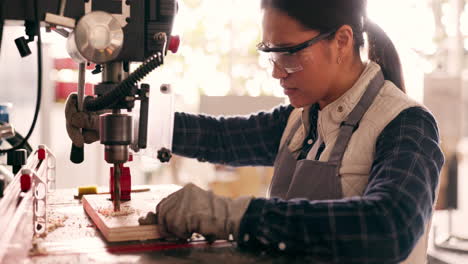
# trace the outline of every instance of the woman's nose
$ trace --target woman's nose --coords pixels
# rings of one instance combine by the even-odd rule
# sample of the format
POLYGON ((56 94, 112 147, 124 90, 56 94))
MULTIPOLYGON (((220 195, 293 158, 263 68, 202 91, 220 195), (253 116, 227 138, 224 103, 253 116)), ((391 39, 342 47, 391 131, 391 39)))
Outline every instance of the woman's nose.
POLYGON ((276 79, 281 79, 287 77, 288 74, 285 69, 273 62, 272 65, 273 66, 272 73, 272 77, 276 79))

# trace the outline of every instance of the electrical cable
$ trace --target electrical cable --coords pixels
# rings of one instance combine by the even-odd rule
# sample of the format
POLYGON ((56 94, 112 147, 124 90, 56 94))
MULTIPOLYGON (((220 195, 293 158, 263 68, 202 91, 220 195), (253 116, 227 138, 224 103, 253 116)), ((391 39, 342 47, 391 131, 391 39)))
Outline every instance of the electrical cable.
POLYGON ((37 121, 40 109, 41 100, 42 94, 42 44, 40 28, 40 23, 38 7, 38 0, 34 0, 35 17, 37 30, 37 61, 38 65, 37 80, 37 98, 33 120, 29 131, 26 136, 21 142, 21 143, 9 149, 0 150, 0 154, 5 153, 19 149, 23 147, 27 143, 33 132, 35 128, 37 121))

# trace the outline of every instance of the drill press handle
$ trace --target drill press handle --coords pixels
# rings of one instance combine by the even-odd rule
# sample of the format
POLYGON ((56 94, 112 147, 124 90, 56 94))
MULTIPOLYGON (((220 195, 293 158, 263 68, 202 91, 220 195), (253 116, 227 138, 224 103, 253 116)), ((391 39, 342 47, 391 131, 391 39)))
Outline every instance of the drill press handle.
POLYGON ((84 147, 79 147, 72 144, 72 146, 70 154, 70 159, 73 163, 78 164, 83 162, 84 160, 84 147))
MULTIPOLYGON (((79 66, 79 75, 78 84, 77 95, 78 111, 83 111, 84 106, 83 105, 84 98, 85 82, 85 76, 86 64, 84 63, 80 63, 79 66)), ((73 144, 72 145, 70 156, 70 159, 73 163, 78 164, 83 162, 84 160, 84 145, 83 147, 79 147, 73 144)))

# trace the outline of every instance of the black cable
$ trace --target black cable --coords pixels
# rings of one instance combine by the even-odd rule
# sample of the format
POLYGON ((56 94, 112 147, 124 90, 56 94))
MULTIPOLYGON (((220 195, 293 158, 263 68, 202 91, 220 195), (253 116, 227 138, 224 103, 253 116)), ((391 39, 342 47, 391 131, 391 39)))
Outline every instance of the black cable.
POLYGON ((130 93, 132 88, 142 79, 153 70, 162 65, 164 61, 164 57, 161 52, 157 52, 144 61, 140 66, 115 88, 113 90, 106 94, 97 98, 88 100, 85 101, 85 109, 89 111, 97 111, 105 109, 111 106, 122 99, 126 97, 130 93))
POLYGON ((41 100, 42 94, 42 44, 40 28, 40 23, 38 7, 38 0, 34 0, 35 17, 37 30, 37 60, 38 64, 37 89, 37 98, 34 116, 31 126, 28 133, 21 143, 9 149, 0 150, 0 154, 5 153, 16 150, 22 148, 26 144, 33 132, 35 128, 37 121, 40 109, 41 100))
POLYGON ((5 0, 0 0, 0 50, 1 52, 1 47, 3 34, 4 20, 4 12, 5 0))

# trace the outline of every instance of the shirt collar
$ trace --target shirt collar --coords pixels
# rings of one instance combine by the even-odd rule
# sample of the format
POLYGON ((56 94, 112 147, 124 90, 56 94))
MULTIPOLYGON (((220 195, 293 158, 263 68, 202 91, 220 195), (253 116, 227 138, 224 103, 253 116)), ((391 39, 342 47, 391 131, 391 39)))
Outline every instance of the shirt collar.
POLYGON ((327 134, 339 128, 340 125, 354 108, 357 104, 364 93, 369 83, 381 69, 379 65, 373 61, 369 61, 361 75, 352 87, 336 100, 325 107, 321 111, 318 103, 313 104, 303 107, 301 119, 306 136, 308 134, 310 129, 315 130, 317 125, 317 118, 320 110, 320 116, 322 115, 326 124, 320 123, 324 131, 322 136, 326 137, 327 134))
POLYGON ((336 100, 328 105, 322 109, 321 113, 327 121, 331 121, 334 125, 338 125, 345 120, 350 113, 358 103, 361 98, 366 90, 370 82, 381 69, 379 65, 373 61, 369 61, 361 75, 352 87, 336 100))

